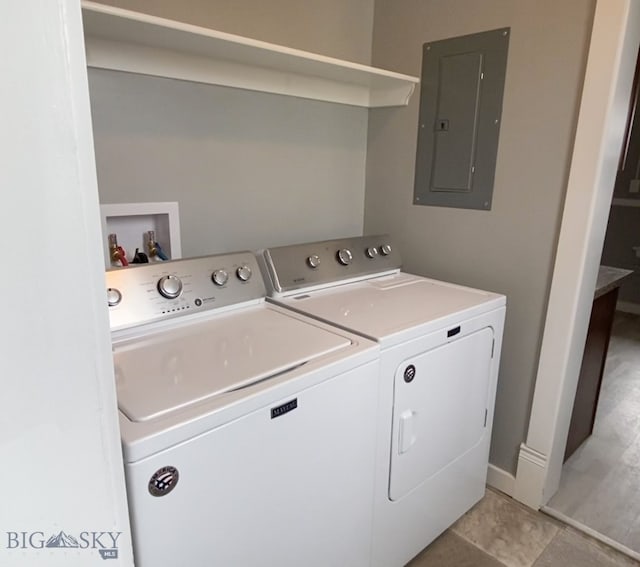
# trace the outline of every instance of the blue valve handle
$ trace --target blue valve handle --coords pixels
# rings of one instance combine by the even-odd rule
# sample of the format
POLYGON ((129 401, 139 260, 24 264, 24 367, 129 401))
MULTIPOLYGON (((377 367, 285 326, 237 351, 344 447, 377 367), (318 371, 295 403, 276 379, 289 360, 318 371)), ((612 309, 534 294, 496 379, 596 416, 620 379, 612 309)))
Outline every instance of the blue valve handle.
POLYGON ((165 261, 169 260, 168 256, 166 255, 161 247, 158 242, 155 242, 156 254, 161 260, 165 261))

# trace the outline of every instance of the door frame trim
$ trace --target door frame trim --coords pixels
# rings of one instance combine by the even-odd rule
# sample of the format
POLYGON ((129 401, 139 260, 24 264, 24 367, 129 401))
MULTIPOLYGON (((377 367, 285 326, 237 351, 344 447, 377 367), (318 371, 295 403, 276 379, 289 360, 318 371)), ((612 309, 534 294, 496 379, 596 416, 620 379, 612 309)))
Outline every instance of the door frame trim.
POLYGON ((582 357, 613 190, 625 129, 632 84, 640 40, 640 2, 636 0, 597 0, 565 202, 547 311, 528 433, 520 450, 513 497, 535 509, 547 503, 559 486, 564 452, 582 357))

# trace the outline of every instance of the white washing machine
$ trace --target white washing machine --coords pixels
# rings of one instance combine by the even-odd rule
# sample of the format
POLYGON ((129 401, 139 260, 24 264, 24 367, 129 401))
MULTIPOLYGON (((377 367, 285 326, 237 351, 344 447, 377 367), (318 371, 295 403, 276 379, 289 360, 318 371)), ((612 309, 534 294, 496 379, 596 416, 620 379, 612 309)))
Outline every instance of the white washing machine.
POLYGON ((273 302, 377 341, 381 347, 381 365, 372 562, 377 567, 403 566, 480 499, 484 495, 497 379, 506 303, 504 296, 400 272, 401 258, 387 235, 320 242, 268 249, 262 252, 261 259, 273 302))
POLYGON ((369 566, 374 477, 376 408, 378 395, 379 349, 375 342, 265 302, 264 283, 253 253, 241 253, 143 265, 110 271, 106 275, 127 489, 137 567, 212 567, 311 566, 369 566))

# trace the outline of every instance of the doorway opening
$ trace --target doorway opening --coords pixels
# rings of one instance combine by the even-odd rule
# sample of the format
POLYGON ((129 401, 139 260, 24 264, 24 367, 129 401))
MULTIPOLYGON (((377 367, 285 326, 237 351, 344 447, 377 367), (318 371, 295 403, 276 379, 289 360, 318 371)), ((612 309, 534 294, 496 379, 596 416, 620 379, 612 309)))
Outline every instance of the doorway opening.
POLYGON ((640 64, 640 52, 637 61, 624 145, 618 169, 586 342, 571 419, 559 488, 544 508, 553 515, 601 536, 606 541, 640 560, 640 111, 638 107, 640 64))

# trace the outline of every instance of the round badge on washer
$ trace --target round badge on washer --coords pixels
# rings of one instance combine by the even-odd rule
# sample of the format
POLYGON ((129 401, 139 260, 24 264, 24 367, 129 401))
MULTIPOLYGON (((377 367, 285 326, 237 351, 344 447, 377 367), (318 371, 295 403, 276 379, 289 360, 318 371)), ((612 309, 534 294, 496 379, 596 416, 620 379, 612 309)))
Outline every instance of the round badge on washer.
POLYGON ((404 378, 405 382, 410 383, 415 377, 416 373, 416 369, 414 365, 409 365, 404 371, 404 378))
POLYGON ((151 495, 158 497, 167 495, 174 489, 178 482, 179 478, 178 470, 172 466, 166 466, 157 470, 152 476, 148 484, 148 489, 151 495))

